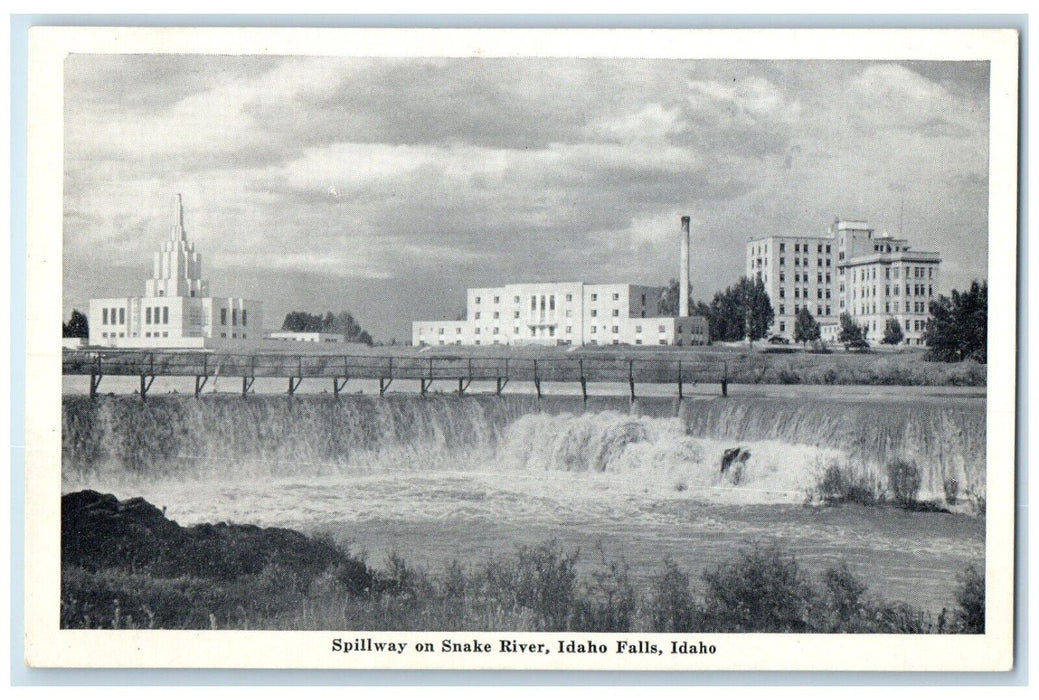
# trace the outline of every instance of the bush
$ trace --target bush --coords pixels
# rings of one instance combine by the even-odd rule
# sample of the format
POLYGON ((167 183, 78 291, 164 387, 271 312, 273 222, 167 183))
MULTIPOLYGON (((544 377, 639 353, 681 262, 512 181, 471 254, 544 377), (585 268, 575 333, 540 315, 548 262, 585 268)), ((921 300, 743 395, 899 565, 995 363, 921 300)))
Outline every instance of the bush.
POLYGON ((524 608, 532 612, 537 622, 539 631, 561 631, 566 630, 574 609, 576 593, 576 574, 575 565, 579 552, 576 550, 568 554, 562 552, 558 541, 552 540, 533 547, 521 545, 512 561, 494 561, 488 564, 485 574, 488 591, 506 610, 524 608))
POLYGON ((815 595, 804 574, 794 558, 775 547, 757 547, 744 551, 732 562, 705 573, 703 577, 707 587, 705 602, 705 631, 722 632, 803 632, 809 630, 815 595))
POLYGON ((921 482, 921 474, 919 468, 911 460, 896 458, 889 463, 887 467, 888 483, 894 499, 902 507, 911 508, 916 504, 921 482))
POLYGON ((985 582, 984 573, 972 565, 967 567, 962 576, 958 576, 959 589, 957 593, 957 613, 958 631, 971 634, 983 634, 985 630, 985 582))
POLYGON ((847 503, 856 503, 864 505, 875 505, 879 499, 877 485, 866 475, 855 475, 850 465, 833 462, 827 467, 815 489, 815 496, 820 500, 828 504, 847 503))
POLYGON ((650 620, 653 632, 690 632, 696 630, 701 617, 691 594, 689 576, 669 556, 664 560, 663 571, 653 579, 650 603, 650 620))
POLYGON ((829 618, 827 631, 839 632, 860 631, 865 613, 865 607, 862 601, 862 597, 867 588, 849 570, 845 562, 838 567, 827 569, 823 577, 824 586, 823 601, 829 618))
POLYGON ((943 487, 946 503, 951 506, 955 506, 958 501, 959 489, 958 481, 953 477, 946 477, 943 481, 943 487))
POLYGON ((601 543, 597 547, 600 557, 600 569, 592 574, 593 583, 584 589, 584 594, 577 602, 572 627, 573 631, 600 632, 623 632, 632 630, 637 606, 637 595, 629 574, 629 566, 622 560, 608 559, 601 543))

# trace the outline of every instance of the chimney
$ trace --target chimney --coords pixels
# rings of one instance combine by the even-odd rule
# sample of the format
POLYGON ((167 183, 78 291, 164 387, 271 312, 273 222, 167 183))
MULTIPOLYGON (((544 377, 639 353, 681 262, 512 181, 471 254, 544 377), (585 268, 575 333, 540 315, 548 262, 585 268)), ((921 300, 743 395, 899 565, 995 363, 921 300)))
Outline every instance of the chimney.
POLYGON ((682 235, 681 240, 681 261, 679 291, 679 317, 686 317, 690 315, 689 304, 690 285, 689 278, 689 257, 690 235, 690 216, 681 216, 682 235))

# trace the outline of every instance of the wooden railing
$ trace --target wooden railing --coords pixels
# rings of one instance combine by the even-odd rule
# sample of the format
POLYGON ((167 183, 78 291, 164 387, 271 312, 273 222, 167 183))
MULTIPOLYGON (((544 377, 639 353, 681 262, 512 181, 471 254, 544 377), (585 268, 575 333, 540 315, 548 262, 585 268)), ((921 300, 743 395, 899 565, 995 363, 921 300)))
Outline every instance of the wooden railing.
POLYGON ((378 380, 382 395, 395 379, 419 380, 421 394, 425 394, 434 382, 457 382, 458 393, 465 393, 472 381, 494 381, 498 395, 509 382, 532 382, 540 399, 542 382, 571 382, 580 384, 585 401, 589 383, 627 383, 634 399, 636 384, 676 384, 681 399, 684 384, 719 382, 723 396, 727 393, 729 370, 728 361, 712 360, 648 358, 641 359, 595 356, 556 358, 405 356, 237 353, 116 350, 66 350, 63 355, 63 374, 91 376, 90 395, 95 396, 103 376, 136 376, 140 378, 140 395, 144 399, 155 377, 194 377, 196 397, 211 377, 241 377, 243 395, 247 394, 256 378, 288 378, 288 394, 293 394, 305 378, 332 379, 335 396, 341 392, 349 378, 378 380))

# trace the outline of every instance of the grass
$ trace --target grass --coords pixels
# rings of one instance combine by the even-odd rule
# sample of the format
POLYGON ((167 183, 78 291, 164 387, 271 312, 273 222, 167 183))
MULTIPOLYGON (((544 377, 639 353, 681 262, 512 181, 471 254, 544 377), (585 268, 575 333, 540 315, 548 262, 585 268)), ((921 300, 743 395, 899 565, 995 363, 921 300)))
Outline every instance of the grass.
POLYGON ((158 629, 545 631, 600 632, 737 632, 976 633, 984 630, 984 579, 973 566, 963 573, 952 611, 935 621, 929 614, 906 604, 868 599, 866 587, 842 563, 813 580, 793 555, 775 546, 751 545, 702 575, 702 594, 697 595, 689 574, 668 558, 645 591, 636 587, 623 560, 611 559, 600 547, 594 554, 597 569, 583 580, 575 573, 580 551, 566 551, 554 540, 520 548, 513 554, 470 569, 455 560, 436 575, 410 566, 400 557, 392 554, 383 570, 371 569, 361 560, 351 559, 348 567, 335 563, 319 573, 276 563, 237 576, 153 575, 111 562, 99 569, 82 563, 62 565, 61 628, 158 629), (361 568, 372 583, 362 591, 350 584, 361 568))

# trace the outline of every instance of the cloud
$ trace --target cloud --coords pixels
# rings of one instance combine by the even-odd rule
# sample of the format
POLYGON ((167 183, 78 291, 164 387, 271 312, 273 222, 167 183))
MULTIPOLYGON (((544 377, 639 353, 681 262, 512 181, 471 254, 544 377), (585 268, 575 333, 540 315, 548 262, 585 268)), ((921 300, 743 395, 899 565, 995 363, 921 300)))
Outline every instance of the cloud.
POLYGON ((678 216, 694 217, 694 290, 705 299, 743 273, 743 240, 766 233, 818 233, 835 213, 866 217, 880 229, 896 230, 902 200, 906 232, 917 247, 938 248, 950 262, 949 284, 984 273, 987 178, 987 75, 973 64, 961 66, 851 62, 773 62, 552 59, 355 59, 325 58, 72 56, 67 63, 65 198, 66 304, 83 307, 91 294, 135 293, 149 271, 151 254, 168 234, 168 200, 183 192, 188 233, 204 257, 204 269, 220 292, 263 296, 269 313, 342 304, 369 318, 377 337, 404 337, 413 314, 454 316, 466 286, 553 279, 659 282, 677 275, 678 216))

